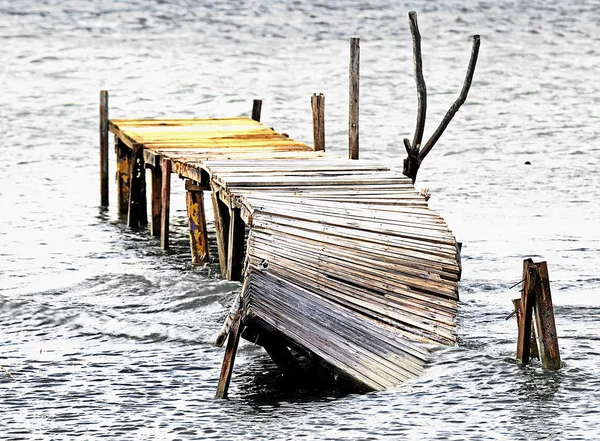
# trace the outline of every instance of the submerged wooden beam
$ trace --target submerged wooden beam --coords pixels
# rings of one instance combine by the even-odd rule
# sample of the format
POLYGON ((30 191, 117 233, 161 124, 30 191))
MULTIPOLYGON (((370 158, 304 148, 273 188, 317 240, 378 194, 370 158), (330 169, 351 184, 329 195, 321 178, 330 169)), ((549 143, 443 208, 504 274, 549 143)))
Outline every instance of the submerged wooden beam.
POLYGON ((115 140, 115 151, 117 160, 116 169, 117 208, 119 213, 125 215, 128 213, 129 208, 130 180, 129 176, 131 164, 131 150, 120 138, 116 137, 115 140))
POLYGON ((186 193, 186 201, 190 240, 190 246, 192 259, 192 263, 197 264, 203 264, 209 262, 209 249, 204 204, 204 195, 203 191, 188 190, 186 193))
POLYGON ((359 160, 359 81, 360 51, 360 38, 350 38, 350 57, 349 80, 349 159, 359 160))
POLYGON ((536 264, 538 277, 536 286, 535 307, 535 314, 538 333, 540 359, 544 368, 552 370, 558 370, 562 365, 560 356, 552 302, 549 281, 548 270, 546 262, 541 262, 536 264))
POLYGON ((229 233, 227 259, 227 280, 240 281, 242 280, 242 271, 244 254, 245 236, 245 224, 241 217, 240 210, 239 208, 231 207, 229 209, 229 233))
POLYGON ((109 189, 108 166, 108 123, 109 119, 108 108, 108 91, 102 90, 100 93, 100 172, 101 204, 103 206, 109 206, 109 189))
POLYGON ((170 207, 170 195, 171 173, 172 165, 171 160, 165 158, 162 162, 162 185, 161 198, 162 202, 161 211, 161 245, 162 249, 167 250, 169 247, 169 229, 170 207))
POLYGON ((152 209, 151 218, 151 234, 156 237, 161 237, 161 222, 162 200, 162 167, 153 167, 151 170, 151 211, 152 209))
POLYGON ((222 366, 219 380, 216 394, 216 398, 227 398, 228 392, 232 374, 240 336, 240 332, 242 312, 239 308, 234 316, 228 338, 227 345, 222 366))
POLYGON ((324 95, 320 93, 321 94, 313 94, 311 98, 312 115, 313 125, 313 147, 315 151, 325 151, 325 137, 324 114, 324 110, 325 102, 324 95))

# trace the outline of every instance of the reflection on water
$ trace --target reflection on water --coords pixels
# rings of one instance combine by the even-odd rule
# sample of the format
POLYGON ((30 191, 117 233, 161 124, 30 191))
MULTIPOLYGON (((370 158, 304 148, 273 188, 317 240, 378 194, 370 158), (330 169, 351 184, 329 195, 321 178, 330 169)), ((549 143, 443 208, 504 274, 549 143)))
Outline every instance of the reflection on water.
POLYGON ((598 233, 600 101, 599 9, 596 2, 420 2, 263 2, 103 1, 35 2, 27 1, 0 4, 0 80, 2 87, 0 161, 0 363, 13 377, 0 370, 2 439, 237 439, 595 439, 600 431, 600 321, 600 279, 597 274, 600 237, 598 233), (338 385, 328 373, 309 371, 309 382, 282 379, 264 351, 246 342, 241 345, 228 402, 213 400, 223 351, 209 345, 240 285, 220 280, 216 263, 200 269, 190 265, 182 182, 173 177, 173 248, 165 253, 147 232, 128 230, 112 204, 109 210, 98 209, 97 120, 99 89, 110 90, 110 117, 172 117, 249 115, 252 98, 263 98, 263 121, 297 139, 311 143, 310 94, 323 91, 327 100, 327 150, 346 156, 348 36, 361 36, 361 157, 400 163, 404 155, 401 140, 414 130, 416 96, 412 74, 412 50, 406 16, 409 9, 418 9, 429 98, 427 138, 460 91, 469 55, 471 34, 482 34, 480 59, 468 100, 423 165, 417 185, 430 188, 432 207, 441 212, 464 246, 458 347, 437 349, 427 373, 395 389, 379 393, 359 394, 338 385), (514 361, 516 324, 505 319, 517 290, 507 290, 520 276, 523 257, 548 260, 564 368, 558 373, 544 372, 537 363, 521 368, 514 361))

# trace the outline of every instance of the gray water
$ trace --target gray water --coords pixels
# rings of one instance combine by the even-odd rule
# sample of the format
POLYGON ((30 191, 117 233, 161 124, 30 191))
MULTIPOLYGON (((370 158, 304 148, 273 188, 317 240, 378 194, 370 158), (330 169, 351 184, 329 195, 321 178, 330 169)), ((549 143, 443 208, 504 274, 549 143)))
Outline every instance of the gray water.
POLYGON ((327 439, 572 440, 600 438, 600 287, 599 265, 600 39, 600 2, 440 1, 436 2, 292 1, 29 1, 0 0, 0 345, 0 363, 13 377, 0 370, 0 439, 327 439), (298 139, 311 143, 310 94, 321 91, 326 97, 326 139, 328 151, 346 156, 348 37, 361 36, 361 156, 400 165, 404 155, 401 138, 413 136, 416 106, 407 12, 418 10, 429 99, 426 139, 460 91, 470 52, 470 34, 482 34, 480 59, 468 100, 423 165, 416 186, 432 191, 431 205, 442 214, 464 246, 457 347, 438 350, 425 374, 390 391, 362 394, 341 390, 327 381, 308 386, 282 380, 265 352, 245 341, 241 344, 228 400, 213 400, 223 352, 209 345, 240 285, 220 280, 215 264, 200 269, 189 264, 183 184, 173 177, 173 249, 165 254, 145 231, 130 231, 116 213, 112 181, 110 210, 99 209, 98 144, 98 90, 110 90, 110 118, 249 115, 252 98, 263 98, 263 122, 298 139), (507 289, 520 279, 523 258, 548 260, 560 347, 565 366, 557 373, 543 371, 537 362, 523 369, 515 363, 516 322, 504 320, 519 289, 507 289))

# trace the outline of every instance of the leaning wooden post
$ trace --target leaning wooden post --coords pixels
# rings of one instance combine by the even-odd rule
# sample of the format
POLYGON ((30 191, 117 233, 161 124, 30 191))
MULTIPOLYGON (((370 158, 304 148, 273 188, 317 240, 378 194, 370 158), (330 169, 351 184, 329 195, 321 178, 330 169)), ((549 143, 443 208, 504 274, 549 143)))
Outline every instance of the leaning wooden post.
POLYGON ((537 274, 537 278, 535 302, 535 313, 538 335, 540 359, 544 368, 552 370, 557 370, 561 367, 561 363, 553 310, 547 264, 544 262, 536 263, 537 274))
POLYGON ((170 159, 163 158, 162 163, 162 186, 161 197, 162 201, 161 214, 161 247, 166 251, 169 247, 169 228, 170 206, 170 194, 171 174, 172 164, 170 159))
POLYGON ((242 313, 241 307, 235 313, 229 333, 227 344, 216 394, 216 398, 227 398, 228 389, 229 387, 236 355, 239 342, 242 313))
POLYGON ((102 89, 100 92, 100 171, 101 203, 102 206, 109 206, 109 188, 108 165, 108 123, 109 119, 108 110, 108 91, 102 89))
POLYGON ((260 122, 261 116, 262 100, 258 99, 254 99, 253 102, 252 115, 252 119, 255 121, 260 122))
POLYGON ((209 252, 204 203, 204 194, 200 187, 190 180, 186 180, 185 186, 186 190, 186 202, 188 218, 190 241, 190 246, 192 258, 192 263, 197 264, 203 264, 208 262, 209 258, 209 252))
POLYGON ((219 200, 218 189, 216 186, 211 185, 212 189, 211 194, 215 224, 215 229, 221 276, 226 279, 228 272, 227 267, 228 259, 227 255, 228 251, 229 229, 229 223, 230 223, 228 207, 223 202, 219 200))
POLYGON ((311 98, 312 115, 313 123, 313 131, 314 151, 325 151, 325 137, 324 114, 324 96, 321 92, 320 94, 313 94, 311 98))
MULTIPOLYGON (((533 326, 531 330, 530 345, 530 358, 539 359, 539 355, 537 345, 535 329, 533 326)), ((515 313, 518 329, 521 324, 521 298, 517 298, 512 300, 514 308, 514 315, 515 313)))
POLYGON ((360 38, 350 38, 350 57, 349 80, 349 159, 359 159, 359 76, 360 54, 360 38))
POLYGON ((533 307, 535 303, 536 286, 537 276, 537 270, 531 259, 526 259, 523 263, 523 290, 521 300, 521 317, 519 329, 517 348, 517 358, 523 365, 529 363, 530 353, 531 331, 533 307))

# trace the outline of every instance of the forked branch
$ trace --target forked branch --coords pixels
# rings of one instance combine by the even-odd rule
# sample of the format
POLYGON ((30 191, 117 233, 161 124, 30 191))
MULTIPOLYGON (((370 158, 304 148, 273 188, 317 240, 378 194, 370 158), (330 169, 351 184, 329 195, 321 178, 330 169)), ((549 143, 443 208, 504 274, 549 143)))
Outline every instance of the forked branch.
POLYGON ((412 10, 409 14, 410 31, 412 35, 415 78, 418 102, 416 129, 412 144, 406 137, 403 141, 408 155, 404 162, 404 174, 411 179, 414 184, 421 163, 437 142, 455 115, 466 100, 473 78, 478 56, 480 44, 480 35, 474 35, 470 60, 462 89, 458 98, 452 105, 429 140, 423 145, 422 141, 426 118, 427 98, 426 87, 422 71, 421 40, 417 22, 417 13, 412 10))

